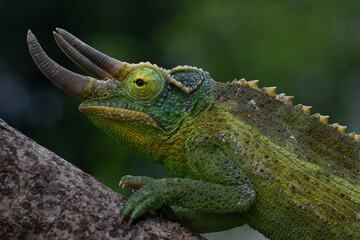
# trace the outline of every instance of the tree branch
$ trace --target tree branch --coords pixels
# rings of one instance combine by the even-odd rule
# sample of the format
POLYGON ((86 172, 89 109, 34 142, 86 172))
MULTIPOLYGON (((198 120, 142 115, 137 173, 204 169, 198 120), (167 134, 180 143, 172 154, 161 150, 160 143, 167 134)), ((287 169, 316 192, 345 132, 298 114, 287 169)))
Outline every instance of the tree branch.
POLYGON ((114 192, 92 177, 50 151, 41 146, 15 129, 11 128, 0 118, 0 239, 195 239, 205 239, 176 223, 147 214, 144 218, 137 220, 130 226, 119 223, 119 218, 126 199, 122 196, 114 192))

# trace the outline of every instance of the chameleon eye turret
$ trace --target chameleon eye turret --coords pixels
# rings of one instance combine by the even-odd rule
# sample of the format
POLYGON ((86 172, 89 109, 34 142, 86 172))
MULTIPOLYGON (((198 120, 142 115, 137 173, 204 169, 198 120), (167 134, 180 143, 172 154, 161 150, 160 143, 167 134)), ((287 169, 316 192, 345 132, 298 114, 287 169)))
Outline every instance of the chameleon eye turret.
POLYGON ((128 93, 129 96, 140 101, 145 102, 151 102, 158 98, 161 94, 164 88, 165 80, 164 76, 154 69, 149 67, 139 67, 130 72, 124 81, 124 91, 128 93))

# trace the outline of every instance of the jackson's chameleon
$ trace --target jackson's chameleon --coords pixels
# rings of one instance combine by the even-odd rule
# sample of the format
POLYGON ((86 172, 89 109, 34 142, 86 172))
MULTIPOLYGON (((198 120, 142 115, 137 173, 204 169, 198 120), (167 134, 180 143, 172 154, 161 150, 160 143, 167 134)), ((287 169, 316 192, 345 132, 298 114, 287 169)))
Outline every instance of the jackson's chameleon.
POLYGON ((215 82, 207 72, 195 67, 180 66, 167 70, 150 63, 131 64, 119 61, 97 51, 64 30, 58 29, 54 34, 55 40, 68 57, 97 78, 81 76, 58 65, 45 54, 34 35, 29 30, 27 38, 31 55, 42 72, 58 87, 82 101, 79 108, 94 124, 119 141, 130 146, 142 155, 156 163, 162 164, 172 178, 157 179, 135 176, 124 176, 120 183, 136 190, 124 207, 120 221, 127 215, 133 220, 152 210, 162 209, 167 216, 198 232, 206 232, 224 230, 247 223, 271 239, 360 239, 360 136, 354 133, 346 134, 345 127, 338 124, 328 125, 328 117, 318 114, 310 115, 310 107, 301 105, 292 106, 293 97, 275 93, 275 87, 258 89, 258 81, 235 80, 230 83, 215 82))

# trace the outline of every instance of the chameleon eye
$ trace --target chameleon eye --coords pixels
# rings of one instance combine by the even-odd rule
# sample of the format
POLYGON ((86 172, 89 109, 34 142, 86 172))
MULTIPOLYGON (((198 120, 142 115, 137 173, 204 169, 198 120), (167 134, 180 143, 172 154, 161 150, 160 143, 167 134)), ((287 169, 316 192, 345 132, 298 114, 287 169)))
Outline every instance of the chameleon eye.
POLYGON ((158 73, 155 69, 148 67, 139 67, 130 72, 124 80, 124 91, 132 98, 144 102, 151 102, 157 99, 161 94, 163 90, 165 81, 163 75, 158 73))
POLYGON ((139 78, 138 80, 137 78, 135 82, 138 87, 141 87, 145 85, 145 84, 144 80, 139 78))

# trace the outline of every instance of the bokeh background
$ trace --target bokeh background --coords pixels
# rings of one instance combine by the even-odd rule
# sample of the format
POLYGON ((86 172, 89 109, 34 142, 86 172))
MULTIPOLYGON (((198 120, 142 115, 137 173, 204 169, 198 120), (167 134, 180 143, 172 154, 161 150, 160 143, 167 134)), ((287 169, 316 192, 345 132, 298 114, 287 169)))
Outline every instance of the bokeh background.
MULTIPOLYGON (((260 86, 277 86, 279 92, 295 96, 295 104, 313 105, 313 111, 330 116, 330 122, 337 122, 348 126, 348 132, 360 130, 360 1, 316 0, 251 0, 238 1, 192 0, 172 1, 149 0, 137 1, 122 0, 102 1, 95 0, 81 1, 68 0, 56 1, 25 0, 19 1, 0 0, 0 117, 36 141, 100 180, 115 191, 128 195, 127 191, 118 189, 119 178, 126 174, 160 177, 168 176, 161 167, 143 159, 125 146, 118 144, 96 128, 77 110, 78 100, 62 92, 41 74, 29 56, 26 41, 26 31, 31 29, 49 55, 60 64, 76 72, 85 74, 60 51, 53 39, 52 32, 56 27, 64 28, 97 49, 117 59, 133 63, 143 61, 149 61, 166 68, 171 68, 178 65, 193 65, 207 70, 215 80, 227 82, 235 78, 260 79, 260 86)), ((261 235, 245 227, 226 232, 206 235, 209 239, 264 239, 261 235)))

